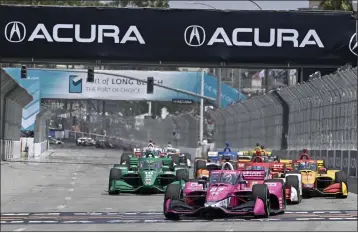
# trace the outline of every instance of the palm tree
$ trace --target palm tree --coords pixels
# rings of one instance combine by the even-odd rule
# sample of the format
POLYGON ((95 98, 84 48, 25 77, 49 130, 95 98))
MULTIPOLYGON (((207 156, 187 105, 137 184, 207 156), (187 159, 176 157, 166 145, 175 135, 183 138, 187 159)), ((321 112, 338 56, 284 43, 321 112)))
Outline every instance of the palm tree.
POLYGON ((322 9, 327 10, 334 10, 349 11, 353 11, 352 1, 350 0, 322 0, 320 3, 319 7, 322 9))

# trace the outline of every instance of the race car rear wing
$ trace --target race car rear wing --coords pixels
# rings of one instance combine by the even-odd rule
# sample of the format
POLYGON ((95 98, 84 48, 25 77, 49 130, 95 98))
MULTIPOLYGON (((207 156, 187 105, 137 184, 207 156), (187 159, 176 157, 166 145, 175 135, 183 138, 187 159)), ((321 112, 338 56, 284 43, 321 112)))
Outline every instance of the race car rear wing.
POLYGON ((318 169, 321 168, 325 168, 324 160, 317 160, 317 165, 318 169))
POLYGON ((286 168, 286 164, 281 162, 279 163, 272 163, 270 166, 271 171, 274 172, 284 172, 286 168))
POLYGON ((208 153, 208 158, 219 158, 219 156, 218 152, 210 151, 208 153))
POLYGON ((285 164, 286 168, 286 169, 291 170, 292 170, 293 166, 293 161, 292 160, 288 160, 280 159, 280 163, 281 163, 285 164))
POLYGON ((264 180, 266 173, 264 170, 243 170, 239 172, 244 176, 242 177, 246 180, 264 180))

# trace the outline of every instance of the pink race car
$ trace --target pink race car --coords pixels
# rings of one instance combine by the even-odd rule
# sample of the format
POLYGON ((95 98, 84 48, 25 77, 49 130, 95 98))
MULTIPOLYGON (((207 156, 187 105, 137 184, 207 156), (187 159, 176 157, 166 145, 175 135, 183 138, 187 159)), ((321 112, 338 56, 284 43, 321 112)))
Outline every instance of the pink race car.
POLYGON ((265 171, 243 170, 216 170, 211 172, 208 180, 201 180, 193 182, 187 182, 183 188, 178 184, 169 184, 166 190, 164 200, 164 214, 167 219, 174 220, 179 220, 181 215, 206 218, 211 219, 229 216, 240 216, 244 215, 267 218, 271 214, 275 214, 284 213, 286 206, 284 181, 280 179, 272 179, 264 180, 265 176, 265 171))

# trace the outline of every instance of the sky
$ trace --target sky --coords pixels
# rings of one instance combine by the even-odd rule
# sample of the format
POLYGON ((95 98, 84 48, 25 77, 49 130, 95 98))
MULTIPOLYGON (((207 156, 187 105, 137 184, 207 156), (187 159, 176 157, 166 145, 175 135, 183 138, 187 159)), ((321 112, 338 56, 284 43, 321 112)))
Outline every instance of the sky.
MULTIPOLYGON (((259 8, 253 3, 247 0, 241 0, 239 1, 169 1, 170 8, 178 8, 201 9, 210 9, 210 6, 219 9, 228 10, 259 10, 259 8), (207 4, 211 6, 199 5, 200 3, 207 4)), ((284 0, 278 1, 264 1, 258 0, 260 1, 254 1, 264 10, 297 10, 297 8, 308 8, 309 4, 309 0, 300 0, 282 1, 284 0)))

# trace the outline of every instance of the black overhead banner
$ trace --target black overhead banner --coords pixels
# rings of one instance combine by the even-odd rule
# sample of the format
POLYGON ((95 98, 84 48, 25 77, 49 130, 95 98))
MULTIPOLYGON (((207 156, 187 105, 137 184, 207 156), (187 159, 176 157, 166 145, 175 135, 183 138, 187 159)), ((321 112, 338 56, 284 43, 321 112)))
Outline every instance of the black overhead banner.
POLYGON ((0 59, 5 60, 11 58, 72 60, 136 62, 164 62, 192 63, 196 62, 211 63, 227 62, 227 64, 236 63, 311 65, 339 65, 349 62, 355 62, 357 52, 352 49, 356 43, 354 36, 355 30, 355 21, 350 13, 317 12, 237 11, 197 10, 173 9, 162 10, 158 9, 109 8, 39 7, 11 6, 1 5, 0 10, 0 59))

